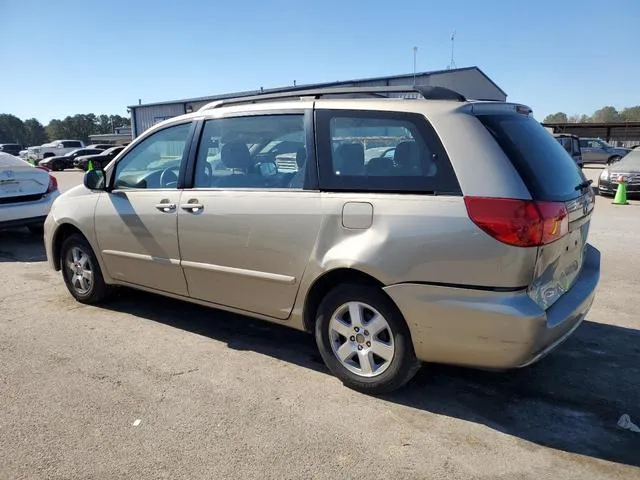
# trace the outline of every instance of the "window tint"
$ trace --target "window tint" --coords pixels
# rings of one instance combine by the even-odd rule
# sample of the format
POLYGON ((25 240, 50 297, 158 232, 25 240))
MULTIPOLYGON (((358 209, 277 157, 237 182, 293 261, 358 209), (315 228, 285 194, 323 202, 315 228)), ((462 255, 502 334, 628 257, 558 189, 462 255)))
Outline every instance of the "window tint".
POLYGON ((60 143, 62 143, 62 147, 65 148, 81 148, 82 146, 81 142, 77 141, 64 141, 60 143))
POLYGON ((555 139, 533 118, 518 114, 505 114, 501 115, 482 115, 478 117, 504 151, 520 174, 534 199, 549 201, 564 201, 579 197, 581 193, 575 189, 585 178, 573 159, 555 139))
POLYGON ((422 116, 395 112, 331 111, 318 111, 318 145, 319 151, 321 187, 328 190, 337 190, 407 192, 450 194, 460 194, 460 189, 453 170, 437 136, 422 116))
POLYGON ((589 142, 586 140, 580 139, 579 143, 581 148, 585 148, 589 147, 589 142))
POLYGON ((307 151, 305 137, 304 116, 300 114, 282 114, 274 115, 250 116, 208 120, 204 126, 197 157, 194 188, 300 188, 304 186, 307 168, 307 151))
POLYGON ((572 138, 573 146, 573 153, 576 154, 580 154, 581 148, 580 150, 580 145, 578 139, 574 138, 572 138))
POLYGON ((187 123, 166 128, 155 133, 145 139, 128 152, 117 164, 114 184, 115 188, 176 188, 180 169, 184 159, 187 142, 190 138, 191 124, 187 123))
POLYGON ((567 137, 561 137, 557 138, 558 141, 563 147, 567 152, 571 153, 572 149, 572 147, 571 138, 567 137))

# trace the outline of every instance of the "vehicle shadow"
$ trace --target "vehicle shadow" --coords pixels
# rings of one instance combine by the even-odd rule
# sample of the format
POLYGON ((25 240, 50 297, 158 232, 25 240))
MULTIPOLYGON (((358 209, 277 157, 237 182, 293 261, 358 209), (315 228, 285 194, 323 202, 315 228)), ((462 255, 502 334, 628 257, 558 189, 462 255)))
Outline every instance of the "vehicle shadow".
POLYGON ((15 229, 0 230, 0 262, 41 262, 46 260, 46 256, 43 238, 41 235, 31 234, 27 228, 17 228, 15 229))
MULTIPOLYGON (((496 430, 542 446, 634 466, 640 466, 640 434, 621 429, 616 422, 626 412, 636 423, 640 423, 640 332, 632 329, 586 321, 560 348, 538 363, 525 369, 507 372, 489 372, 442 365, 425 365, 409 385, 400 391, 379 397, 384 400, 420 410, 482 424, 496 430)), ((295 330, 246 317, 122 288, 119 295, 105 307, 132 314, 227 343, 229 348, 254 351, 313 370, 328 373, 318 353, 312 336, 295 330)))

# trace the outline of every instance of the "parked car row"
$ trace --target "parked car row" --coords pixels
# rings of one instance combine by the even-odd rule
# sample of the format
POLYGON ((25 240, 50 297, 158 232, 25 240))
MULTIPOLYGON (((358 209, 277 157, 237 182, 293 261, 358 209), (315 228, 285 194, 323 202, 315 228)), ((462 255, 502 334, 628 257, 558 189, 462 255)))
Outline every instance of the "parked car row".
POLYGON ((106 166, 118 153, 124 149, 124 146, 115 146, 108 144, 94 144, 87 147, 73 150, 65 155, 55 156, 50 156, 38 162, 38 165, 49 168, 50 170, 59 171, 71 168, 80 168, 86 171, 89 161, 96 162, 93 164, 102 167, 106 166))

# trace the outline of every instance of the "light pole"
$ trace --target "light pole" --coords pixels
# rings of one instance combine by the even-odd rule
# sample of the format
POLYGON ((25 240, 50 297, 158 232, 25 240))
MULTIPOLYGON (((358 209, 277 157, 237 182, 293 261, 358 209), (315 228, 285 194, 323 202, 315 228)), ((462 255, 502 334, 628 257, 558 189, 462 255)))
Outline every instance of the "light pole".
POLYGON ((413 50, 413 84, 415 87, 416 83, 416 60, 418 47, 414 45, 413 50))

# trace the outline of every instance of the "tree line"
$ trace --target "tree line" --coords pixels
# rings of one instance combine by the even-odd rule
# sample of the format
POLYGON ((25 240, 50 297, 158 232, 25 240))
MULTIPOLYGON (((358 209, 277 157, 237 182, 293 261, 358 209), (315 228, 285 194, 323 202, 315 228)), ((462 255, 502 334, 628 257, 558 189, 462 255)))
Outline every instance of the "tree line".
POLYGON ((614 106, 606 106, 594 112, 591 116, 583 114, 581 115, 568 115, 563 112, 559 112, 546 116, 542 123, 604 123, 632 121, 640 121, 640 105, 625 108, 619 112, 614 106))
POLYGON ((89 135, 114 133, 115 128, 130 125, 130 119, 119 115, 97 115, 90 113, 88 114, 78 114, 61 119, 53 119, 45 127, 35 118, 24 120, 10 114, 0 114, 0 143, 16 143, 26 146, 37 146, 54 140, 65 139, 81 140, 85 143, 89 142, 89 135))

